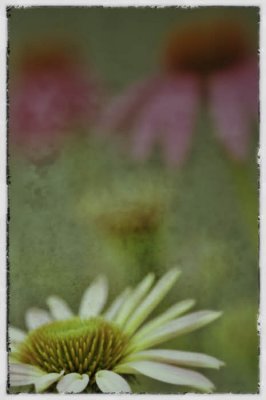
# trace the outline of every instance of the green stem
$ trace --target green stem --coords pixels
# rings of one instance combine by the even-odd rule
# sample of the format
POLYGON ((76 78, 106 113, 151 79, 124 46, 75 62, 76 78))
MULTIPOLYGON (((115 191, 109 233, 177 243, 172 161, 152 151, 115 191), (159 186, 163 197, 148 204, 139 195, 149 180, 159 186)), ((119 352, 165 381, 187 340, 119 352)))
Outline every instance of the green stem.
POLYGON ((250 240, 252 245, 257 252, 258 249, 258 226, 259 228, 258 219, 259 206, 258 187, 258 183, 254 176, 250 170, 249 165, 241 165, 231 161, 231 166, 230 170, 233 178, 234 185, 240 208, 243 218, 248 230, 250 240))

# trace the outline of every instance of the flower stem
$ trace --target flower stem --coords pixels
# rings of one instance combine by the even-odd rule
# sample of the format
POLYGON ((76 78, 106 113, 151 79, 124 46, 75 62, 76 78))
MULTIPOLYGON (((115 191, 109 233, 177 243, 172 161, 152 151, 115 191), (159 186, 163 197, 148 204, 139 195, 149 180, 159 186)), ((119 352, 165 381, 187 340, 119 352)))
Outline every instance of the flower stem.
POLYGON ((244 223, 245 223, 249 234, 249 238, 252 245, 257 252, 258 249, 258 226, 259 228, 258 219, 259 206, 258 189, 258 185, 257 180, 254 179, 254 176, 248 165, 239 164, 231 161, 230 169, 233 182, 235 188, 235 192, 239 202, 240 210, 243 216, 244 223))

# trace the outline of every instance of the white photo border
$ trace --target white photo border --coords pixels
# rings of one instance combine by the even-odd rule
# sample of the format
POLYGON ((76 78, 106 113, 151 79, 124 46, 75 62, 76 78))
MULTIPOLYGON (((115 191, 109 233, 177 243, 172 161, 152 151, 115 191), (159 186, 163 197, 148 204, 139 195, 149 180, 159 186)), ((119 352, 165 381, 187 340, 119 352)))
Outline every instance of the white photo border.
MULTIPOLYGON (((7 394, 7 315, 7 256, 6 252, 7 246, 8 201, 7 178, 7 144, 6 133, 7 129, 6 96, 7 70, 7 43, 8 39, 7 20, 7 7, 54 6, 87 6, 124 7, 133 6, 138 7, 153 6, 164 7, 169 6, 184 7, 217 6, 252 6, 260 8, 260 140, 258 157, 260 168, 260 247, 259 255, 260 275, 260 307, 258 319, 258 327, 260 334, 260 385, 258 394, 206 394, 136 395, 132 394, 130 398, 147 399, 160 396, 160 400, 168 400, 170 396, 177 399, 194 400, 201 400, 204 396, 210 399, 227 400, 231 399, 248 400, 256 399, 266 400, 266 273, 265 269, 266 255, 266 207, 266 124, 265 116, 266 112, 266 73, 266 58, 265 54, 266 30, 266 4, 263 4, 263 0, 258 1, 232 0, 179 0, 173 1, 163 0, 69 0, 1 0, 0 7, 0 135, 0 399, 17 399, 17 395, 7 394)), ((51 394, 20 394, 19 399, 52 399, 58 395, 51 394)), ((129 395, 90 395, 82 394, 83 398, 87 396, 101 398, 109 398, 123 400, 129 395)), ((66 398, 70 400, 77 399, 77 395, 59 395, 61 399, 66 398)))

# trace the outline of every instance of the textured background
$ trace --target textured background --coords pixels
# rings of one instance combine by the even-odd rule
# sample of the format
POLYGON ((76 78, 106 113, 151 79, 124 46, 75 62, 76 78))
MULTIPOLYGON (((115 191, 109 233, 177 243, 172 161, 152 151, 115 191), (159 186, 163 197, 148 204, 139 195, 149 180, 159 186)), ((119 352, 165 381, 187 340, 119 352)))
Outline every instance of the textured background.
MULTIPOLYGON (((137 282, 152 268, 158 277, 175 264, 183 271, 178 283, 157 310, 160 311, 173 302, 184 298, 196 298, 198 308, 223 310, 224 314, 220 320, 202 330, 170 342, 167 347, 205 352, 226 361, 226 366, 220 371, 205 371, 216 385, 217 392, 255 393, 258 386, 258 348, 257 325, 258 301, 258 249, 257 230, 258 198, 256 152, 258 141, 258 126, 254 127, 251 154, 246 166, 238 167, 229 160, 215 140, 214 129, 203 106, 197 124, 195 138, 189 159, 182 169, 167 169, 157 157, 144 164, 138 165, 129 159, 120 151, 119 140, 115 136, 103 141, 79 131, 66 141, 58 158, 49 165, 37 167, 20 154, 12 150, 9 158, 10 178, 9 273, 10 285, 9 320, 14 325, 24 329, 24 315, 27 308, 33 306, 45 307, 45 298, 51 294, 59 294, 77 311, 82 292, 93 277, 103 271, 110 279, 110 298, 114 297, 125 285, 137 282), (153 236, 141 238, 130 237, 125 241, 101 234, 93 222, 90 210, 101 206, 112 216, 121 205, 121 197, 130 195, 140 199, 145 195, 152 204, 157 196, 165 200, 165 209, 158 231, 153 236), (107 200, 100 195, 107 188, 109 195, 107 200)), ((188 20, 206 18, 215 14, 245 19, 255 40, 258 27, 258 10, 254 8, 220 8, 182 9, 176 8, 154 9, 125 9, 40 7, 29 9, 12 9, 9 21, 9 42, 10 48, 9 69, 11 82, 16 76, 17 66, 25 44, 36 43, 45 47, 45 37, 59 37, 77 44, 83 55, 112 94, 118 92, 129 84, 157 70, 162 44, 169 29, 178 24, 185 24, 188 20)), ((134 389, 141 392, 162 393, 177 392, 179 388, 140 377, 134 389)))

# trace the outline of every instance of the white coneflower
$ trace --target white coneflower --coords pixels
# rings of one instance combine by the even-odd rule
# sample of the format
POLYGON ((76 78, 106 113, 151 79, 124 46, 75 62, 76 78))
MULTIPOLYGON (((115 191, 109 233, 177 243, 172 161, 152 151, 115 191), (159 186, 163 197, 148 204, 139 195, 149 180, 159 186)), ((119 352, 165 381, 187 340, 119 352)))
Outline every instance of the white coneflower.
POLYGON ((143 323, 175 283, 180 273, 177 269, 171 269, 152 287, 155 275, 149 274, 134 289, 126 288, 114 301, 106 311, 102 312, 107 296, 108 288, 106 279, 101 276, 92 283, 84 293, 79 310, 79 315, 75 316, 66 303, 56 296, 49 297, 47 301, 50 312, 35 308, 28 310, 26 314, 26 324, 29 330, 28 334, 14 327, 9 328, 11 349, 9 369, 10 386, 34 385, 36 392, 51 391, 56 390, 61 393, 79 393, 85 391, 111 393, 130 393, 131 389, 126 379, 133 375, 142 374, 157 380, 177 385, 183 385, 206 392, 213 391, 214 385, 201 374, 182 367, 218 368, 224 364, 215 358, 204 354, 156 348, 154 347, 170 339, 195 330, 209 323, 219 317, 222 313, 214 311, 199 311, 180 317, 194 305, 194 300, 187 300, 176 303, 163 313, 148 322, 143 323))

